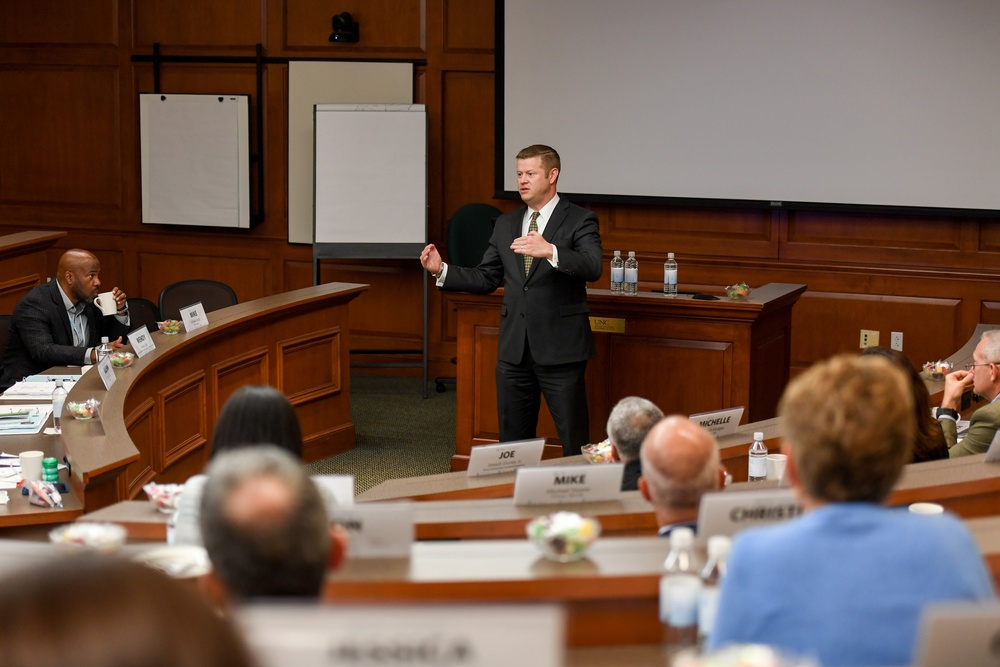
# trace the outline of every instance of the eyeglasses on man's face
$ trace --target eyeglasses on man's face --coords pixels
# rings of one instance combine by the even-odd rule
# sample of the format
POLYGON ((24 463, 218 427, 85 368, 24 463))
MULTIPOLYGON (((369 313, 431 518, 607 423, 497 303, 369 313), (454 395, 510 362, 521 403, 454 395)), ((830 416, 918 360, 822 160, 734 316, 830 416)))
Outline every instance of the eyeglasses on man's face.
POLYGON ((978 366, 989 366, 998 362, 986 362, 984 363, 969 363, 965 364, 966 370, 972 371, 978 366))

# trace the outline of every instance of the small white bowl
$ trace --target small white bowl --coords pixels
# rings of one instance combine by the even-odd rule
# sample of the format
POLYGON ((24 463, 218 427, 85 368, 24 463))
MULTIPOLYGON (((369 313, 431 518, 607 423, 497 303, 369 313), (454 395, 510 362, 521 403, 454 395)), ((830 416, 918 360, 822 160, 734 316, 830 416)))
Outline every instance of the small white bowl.
POLYGON ((173 512, 176 508, 176 504, 183 490, 183 485, 179 484, 159 484, 151 482, 143 486, 143 489, 155 507, 161 512, 169 514, 173 512))
POLYGON ((601 533, 600 524, 593 518, 583 517, 576 513, 563 511, 536 518, 527 524, 526 531, 528 537, 536 546, 544 557, 559 562, 571 562, 584 558, 589 548, 601 533))
POLYGON ((79 548, 85 548, 108 552, 115 551, 125 544, 127 532, 124 527, 116 524, 92 522, 77 522, 62 526, 50 531, 49 536, 51 542, 79 548))

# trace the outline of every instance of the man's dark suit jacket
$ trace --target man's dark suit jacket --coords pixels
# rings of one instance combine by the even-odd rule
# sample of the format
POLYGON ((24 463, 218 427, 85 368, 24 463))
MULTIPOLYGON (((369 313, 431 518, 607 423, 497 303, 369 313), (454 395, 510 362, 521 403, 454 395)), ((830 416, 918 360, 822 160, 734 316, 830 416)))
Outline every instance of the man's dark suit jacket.
POLYGON ((523 206, 498 218, 487 250, 480 264, 472 269, 449 264, 443 289, 484 294, 492 292, 506 279, 498 346, 498 359, 514 364, 521 363, 526 339, 535 362, 546 366, 585 361, 595 355, 586 296, 586 282, 600 279, 603 263, 597 215, 561 197, 545 227, 543 237, 558 248, 559 269, 554 268, 547 259, 535 259, 527 276, 523 272, 523 257, 510 249, 511 242, 522 235, 522 222, 527 208, 523 206))
MULTIPOLYGON (((0 391, 5 390, 24 377, 35 374, 54 366, 82 365, 84 355, 84 347, 73 347, 73 331, 56 279, 35 287, 19 301, 14 310, 7 346, 3 356, 3 371, 0 377, 0 391)), ((111 341, 128 334, 128 326, 120 323, 114 315, 105 317, 93 303, 87 303, 84 312, 88 322, 87 347, 99 345, 102 336, 108 336, 111 341)))

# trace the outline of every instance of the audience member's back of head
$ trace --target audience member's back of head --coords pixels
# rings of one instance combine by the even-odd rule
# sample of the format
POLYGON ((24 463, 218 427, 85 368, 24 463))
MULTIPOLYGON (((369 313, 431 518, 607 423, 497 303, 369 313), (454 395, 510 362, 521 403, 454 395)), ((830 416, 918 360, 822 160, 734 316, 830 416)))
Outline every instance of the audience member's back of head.
POLYGON ((248 385, 237 390, 227 401, 218 415, 212 438, 212 457, 223 451, 261 444, 272 444, 291 453, 299 459, 303 457, 303 441, 300 424, 293 405, 283 393, 267 385, 248 385))
POLYGON ((916 421, 916 434, 914 445, 913 461, 918 462, 948 458, 948 448, 943 431, 938 421, 932 417, 930 394, 918 370, 908 358, 899 351, 880 346, 866 348, 861 356, 878 356, 886 358, 897 366, 906 375, 914 402, 914 413, 916 421))
POLYGON ((705 428, 681 415, 671 415, 660 421, 649 430, 641 448, 642 474, 640 489, 657 510, 697 509, 703 494, 718 488, 719 480, 720 457, 716 440, 705 428))
POLYGON ((315 597, 319 595, 331 557, 331 535, 324 503, 318 490, 299 461, 283 450, 271 445, 223 451, 210 462, 201 500, 200 525, 204 544, 213 565, 213 574, 230 599, 245 600, 264 597, 315 597))
POLYGON ((175 581, 148 567, 104 555, 83 555, 44 563, 13 575, 0 582, 0 663, 8 667, 135 667, 141 665, 188 667, 242 666, 254 663, 240 633, 213 609, 194 587, 175 581))
POLYGON ((648 400, 637 396, 630 396, 622 399, 615 405, 610 414, 606 426, 608 437, 617 450, 620 458, 624 461, 630 461, 638 458, 641 445, 650 428, 663 418, 663 413, 655 404, 648 400))
POLYGON ((809 496, 821 502, 881 502, 887 497, 905 465, 911 459, 915 429, 912 392, 903 371, 889 361, 878 356, 841 355, 815 365, 791 382, 784 393, 778 410, 783 422, 783 440, 789 444, 798 483, 809 496))

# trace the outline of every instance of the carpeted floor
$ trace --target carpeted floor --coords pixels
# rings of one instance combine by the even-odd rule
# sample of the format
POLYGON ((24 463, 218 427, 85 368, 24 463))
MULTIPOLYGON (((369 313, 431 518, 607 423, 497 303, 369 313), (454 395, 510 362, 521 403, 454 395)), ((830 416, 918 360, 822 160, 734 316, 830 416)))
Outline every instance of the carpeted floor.
POLYGON ((355 493, 361 493, 388 479, 446 472, 450 471, 450 459, 455 450, 455 392, 453 386, 443 393, 436 393, 431 385, 428 399, 422 398, 421 379, 379 375, 351 374, 352 419, 356 429, 356 449, 309 465, 310 472, 317 474, 350 474, 355 476, 355 493))

